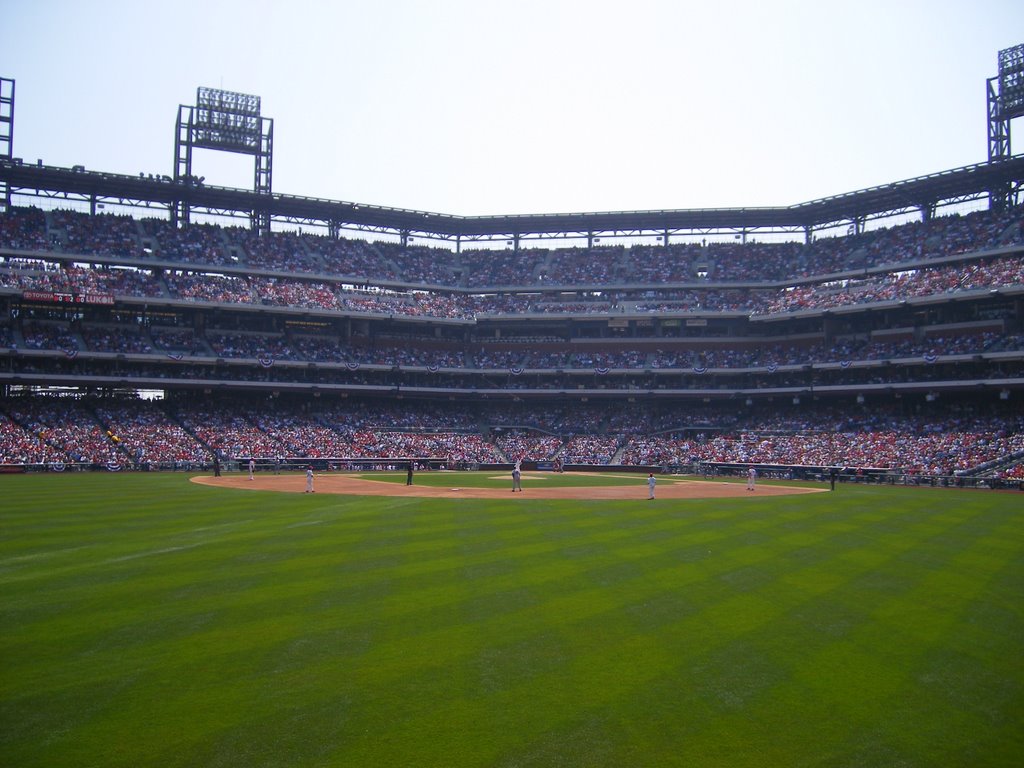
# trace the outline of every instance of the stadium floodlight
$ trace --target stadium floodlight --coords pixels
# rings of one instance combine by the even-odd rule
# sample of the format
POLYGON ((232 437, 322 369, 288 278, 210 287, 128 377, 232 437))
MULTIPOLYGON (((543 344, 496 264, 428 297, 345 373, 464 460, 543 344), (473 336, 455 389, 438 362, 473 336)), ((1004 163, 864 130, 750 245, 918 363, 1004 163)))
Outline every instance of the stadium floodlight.
MULTIPOLYGON (((198 148, 252 155, 254 159, 254 191, 259 195, 270 195, 272 190, 273 120, 261 116, 261 100, 259 96, 203 87, 198 87, 195 106, 179 105, 175 139, 175 182, 196 186, 203 185, 192 171, 193 148, 198 148)), ((252 228, 269 231, 270 222, 269 214, 256 205, 251 213, 252 228)), ((189 219, 189 200, 181 199, 172 210, 172 220, 187 223, 189 219)))
POLYGON ((1007 120, 1024 115, 1024 43, 998 52, 998 90, 1001 116, 1007 120))
MULTIPOLYGON (((988 147, 988 162, 1005 160, 1012 157, 1011 142, 1011 119, 1024 115, 1024 43, 998 52, 998 76, 987 79, 988 147)), ((1017 190, 1006 182, 990 190, 990 207, 1004 209, 1017 203, 1017 190)))
POLYGON ((261 134, 260 97, 252 95, 202 87, 198 87, 193 125, 195 131, 194 146, 247 154, 254 154, 259 150, 261 134))

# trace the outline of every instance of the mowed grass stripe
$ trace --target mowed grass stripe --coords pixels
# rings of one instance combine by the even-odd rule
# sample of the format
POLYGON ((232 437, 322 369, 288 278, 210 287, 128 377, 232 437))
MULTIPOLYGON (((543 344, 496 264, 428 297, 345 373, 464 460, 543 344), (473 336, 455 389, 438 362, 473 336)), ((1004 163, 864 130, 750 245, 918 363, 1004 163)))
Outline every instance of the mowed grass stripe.
MULTIPOLYGON (((990 568, 967 575, 959 566, 1019 525, 1016 521, 1008 525, 993 519, 994 529, 977 539, 961 537, 961 549, 949 551, 887 594, 880 594, 870 610, 859 610, 859 621, 850 625, 831 643, 819 634, 820 648, 803 642, 798 653, 790 655, 789 675, 754 708, 718 717, 713 724, 688 740, 694 756, 722 742, 723 737, 740 723, 764 719, 778 735, 759 753, 750 753, 750 762, 733 758, 731 765, 774 763, 812 739, 822 748, 825 761, 843 758, 850 764, 871 765, 913 764, 924 755, 924 765, 1010 765, 1007 744, 989 744, 984 759, 965 762, 951 754, 945 735, 971 733, 970 743, 986 739, 992 725, 954 706, 936 706, 934 692, 920 686, 921 661, 934 647, 944 645, 959 622, 959 612, 987 589, 992 578, 1012 563, 990 561, 990 568), (915 710, 931 710, 930 729, 907 728, 915 710), (909 736, 916 742, 912 750, 903 747, 909 736), (822 702, 828 702, 827 717, 822 717, 822 702), (788 722, 779 722, 783 711, 788 722)), ((777 647, 775 655, 785 650, 784 633, 778 629, 770 633, 777 647)))
MULTIPOLYGON (((587 606, 592 606, 600 603, 594 599, 595 595, 591 593, 581 595, 580 593, 572 593, 571 598, 579 600, 580 604, 587 606)), ((564 606, 558 606, 554 611, 563 616, 566 614, 566 610, 564 610, 564 606)), ((619 553, 615 553, 619 558, 623 556, 619 553)), ((604 571, 604 566, 602 566, 600 570, 604 571)), ((641 559, 639 556, 637 559, 641 559)))
MULTIPOLYGON (((729 608, 724 612, 728 615, 740 614, 742 610, 732 610, 733 606, 729 606, 729 608)), ((425 723, 417 721, 412 727, 416 729, 424 727, 425 723)), ((603 669, 604 665, 597 663, 586 665, 598 669, 603 669)), ((440 713, 439 716, 442 720, 450 717, 450 713, 440 713)), ((648 654, 639 656, 640 658, 649 659, 650 655, 648 654)), ((557 688, 556 684, 552 683, 553 687, 557 688)), ((477 713, 478 717, 482 715, 482 713, 477 713)))
MULTIPOLYGON (((415 623, 414 615, 428 610, 437 619, 437 608, 460 607, 460 599, 450 599, 445 586, 451 578, 462 578, 466 576, 466 568, 480 563, 479 558, 476 563, 467 564, 464 560, 453 566, 448 561, 436 560, 429 563, 422 563, 430 573, 438 574, 437 568, 442 567, 443 582, 426 581, 426 587, 420 576, 416 576, 418 588, 407 596, 404 590, 398 590, 399 597, 394 600, 386 598, 377 606, 384 618, 391 623, 412 616, 415 623)), ((557 547, 545 544, 541 546, 531 545, 516 552, 521 556, 528 555, 545 565, 542 570, 537 571, 538 580, 529 582, 530 571, 525 569, 513 572, 503 570, 501 578, 508 584, 489 584, 489 594, 478 595, 477 601, 483 605, 492 597, 497 596, 513 587, 544 586, 554 582, 566 584, 566 579, 574 576, 583 578, 586 583, 590 583, 587 571, 579 567, 579 558, 566 562, 556 562, 557 569, 552 573, 549 555, 557 551, 557 547)), ((405 568, 397 564, 393 571, 396 575, 405 568)), ((609 537, 621 538, 621 533, 613 533, 609 537)), ((635 555, 635 560, 643 559, 646 555, 635 555)), ((436 621, 430 625, 443 624, 445 622, 436 621)), ((595 566, 604 571, 606 566, 595 566)), ((503 554, 509 555, 509 548, 503 554)), ((613 553, 615 558, 622 556, 613 553)))
MULTIPOLYGON (((303 585, 303 589, 307 589, 304 587, 303 585)), ((429 603, 429 601, 424 601, 427 602, 429 603)))
MULTIPOLYGON (((755 684, 758 680, 762 680, 766 677, 765 673, 767 668, 761 669, 755 664, 752 669, 750 663, 737 665, 737 668, 750 684, 745 687, 757 689, 757 685, 755 684)), ((702 761, 698 764, 708 764, 709 759, 709 755, 713 755, 715 751, 715 744, 705 744, 710 747, 710 752, 706 752, 701 750, 696 750, 689 756, 695 761, 702 761)), ((736 658, 755 659, 764 657, 764 654, 756 647, 748 647, 745 653, 741 654, 736 658)), ((752 764, 763 764, 764 756, 756 747, 749 752, 752 759, 752 764)), ((723 696, 723 700, 738 699, 742 699, 743 695, 743 691, 741 688, 739 696, 731 693, 727 696, 723 696)), ((731 754, 725 764, 737 764, 737 756, 731 754)), ((707 702, 694 702, 695 707, 698 704, 701 711, 707 711, 707 702)), ((812 716, 812 722, 814 717, 819 715, 820 713, 816 711, 808 714, 812 716)), ((685 687, 685 680, 680 680, 680 690, 685 687)), ((722 674, 722 669, 716 669, 716 674, 722 674)), ((792 730, 792 724, 785 727, 792 730)), ((729 730, 730 734, 737 732, 729 730)), ((743 719, 747 718, 744 714, 743 719)))
MULTIPOLYGON (((447 535, 436 541, 419 543, 410 548, 399 548, 400 540, 393 537, 382 550, 391 554, 384 561, 374 552, 369 553, 366 560, 339 557, 334 541, 310 540, 302 551, 296 550, 293 542, 266 542, 260 546, 261 562, 236 561, 230 563, 232 573, 231 582, 266 570, 268 566, 263 561, 274 561, 276 551, 289 550, 293 558, 273 564, 274 576, 279 584, 284 576, 296 577, 298 569, 320 574, 324 568, 343 558, 346 584, 357 584, 378 581, 382 572, 387 572, 389 580, 404 588, 397 580, 404 579, 416 582, 412 586, 430 584, 430 578, 439 574, 446 579, 459 574, 459 570, 497 562, 522 560, 525 555, 537 555, 540 560, 560 546, 542 539, 534 544, 524 544, 511 549, 500 540, 484 554, 459 559, 450 556, 459 545, 453 545, 451 537, 447 535), (423 557, 427 554, 439 555, 432 557, 423 557)), ((195 568, 195 563, 181 562, 181 567, 195 568)), ((610 537, 619 538, 625 534, 611 532, 610 537)), ((522 532, 516 531, 517 538, 522 539, 522 532)), ((198 557, 209 557, 206 552, 198 557)), ((258 599, 258 594, 254 593, 253 599, 258 599)), ((363 547, 359 553, 367 553, 363 547)), ((298 588, 303 582, 296 582, 298 588)))
MULTIPOLYGON (((517 504, 418 504, 396 508, 377 500, 325 504, 293 495, 279 503, 262 504, 254 535, 120 563, 64 603, 71 606, 116 584, 146 587, 139 606, 156 601, 160 621, 119 613, 120 625, 96 634, 53 678, 59 685, 23 710, 4 693, 4 715, 19 714, 20 743, 10 732, 0 744, 22 743, 20 764, 58 764, 62 749, 105 758, 93 764, 168 764, 240 765, 287 764, 386 764, 391 756, 406 764, 529 764, 646 764, 678 753, 680 728, 638 729, 636 723, 696 702, 713 715, 686 720, 698 733, 711 732, 720 707, 752 707, 775 683, 779 664, 750 661, 776 638, 799 638, 786 616, 810 605, 832 606, 829 576, 838 552, 858 551, 840 563, 842 572, 879 569, 858 550, 877 544, 899 568, 918 568, 943 530, 927 514, 934 495, 895 514, 865 506, 865 500, 885 497, 853 488, 848 497, 791 502, 688 503, 659 510, 632 504, 536 505, 535 520, 517 504), (770 611, 779 600, 798 607, 761 623, 736 622, 735 613, 770 611), (695 666, 702 668, 707 690, 662 685, 695 666), (75 662, 107 672, 95 685, 73 684, 75 662), (43 717, 34 726, 20 713, 47 709, 68 710, 59 727, 43 717), (730 684, 735 670, 758 682, 745 689, 730 684), (768 605, 738 600, 760 588, 768 605), (809 574, 790 583, 781 577, 797 570, 809 574), (702 646, 690 640, 701 632, 713 634, 702 646), (431 710, 448 714, 448 724, 434 721, 431 710), (300 528, 287 527, 314 518, 324 522, 300 528), (609 694, 584 699, 598 685, 609 694), (176 604, 193 611, 176 617, 176 604), (901 536, 913 544, 900 551, 901 536)), ((709 745, 711 754, 730 752, 776 722, 764 719, 737 729, 728 745, 709 745)), ((865 617, 843 606, 833 609, 823 629, 848 631, 865 617)), ((192 514, 181 517, 218 526, 219 509, 192 514)), ((906 578, 867 579, 860 584, 884 591, 906 578)), ((51 583, 51 608, 74 588, 51 583)), ((154 522, 163 533, 175 532, 167 515, 154 522)), ((978 545, 1013 555, 1004 541, 978 545)), ((971 536, 967 516, 954 539, 971 536)), ((123 589, 117 601, 131 601, 131 589, 123 589)), ((0 583, 5 599, 13 585, 0 583)))
MULTIPOLYGON (((422 560, 421 563, 425 565, 429 565, 432 567, 430 564, 431 561, 427 560, 422 560)), ((240 566, 235 566, 238 567, 245 567, 242 565, 238 565, 240 566)), ((412 567, 419 567, 419 565, 415 565, 412 567)), ((393 547, 389 547, 389 549, 393 549, 393 547)))

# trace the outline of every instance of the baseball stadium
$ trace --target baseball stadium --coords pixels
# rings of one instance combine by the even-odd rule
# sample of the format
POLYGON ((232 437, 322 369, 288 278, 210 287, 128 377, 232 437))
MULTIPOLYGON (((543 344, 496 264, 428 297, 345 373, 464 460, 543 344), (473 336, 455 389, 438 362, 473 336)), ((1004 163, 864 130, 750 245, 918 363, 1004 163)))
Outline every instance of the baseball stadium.
POLYGON ((128 175, 16 156, 16 80, 0 77, 0 606, 0 763, 11 766, 850 766, 1016 766, 1024 757, 1024 156, 1010 152, 1011 121, 1024 114, 1024 45, 999 52, 999 72, 987 82, 989 153, 985 161, 788 206, 468 216, 282 194, 273 191, 274 123, 256 95, 200 86, 174 120, 173 173, 128 175), (251 189, 207 184, 193 152, 229 152, 253 163, 251 189))

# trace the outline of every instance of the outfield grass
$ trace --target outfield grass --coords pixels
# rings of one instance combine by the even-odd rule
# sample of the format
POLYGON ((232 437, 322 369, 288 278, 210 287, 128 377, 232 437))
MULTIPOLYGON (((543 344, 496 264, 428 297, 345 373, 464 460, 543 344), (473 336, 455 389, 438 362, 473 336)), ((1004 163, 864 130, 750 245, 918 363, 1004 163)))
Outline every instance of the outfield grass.
POLYGON ((1024 763, 1024 494, 843 486, 835 494, 697 501, 434 500, 243 492, 191 485, 183 475, 64 475, 0 477, 0 764, 7 766, 361 766, 1016 766, 1024 763))

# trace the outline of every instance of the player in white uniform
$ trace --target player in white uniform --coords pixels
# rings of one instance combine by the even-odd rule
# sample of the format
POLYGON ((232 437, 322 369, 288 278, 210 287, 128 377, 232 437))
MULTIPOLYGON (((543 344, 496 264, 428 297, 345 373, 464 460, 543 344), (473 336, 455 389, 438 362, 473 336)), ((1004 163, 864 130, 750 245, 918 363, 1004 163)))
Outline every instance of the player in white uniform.
POLYGON ((754 491, 756 483, 757 473, 756 468, 750 467, 747 474, 747 485, 746 489, 749 491, 754 491))
POLYGON ((655 498, 655 493, 656 479, 653 473, 650 473, 647 482, 648 490, 649 492, 648 499, 651 500, 655 498))
POLYGON ((306 486, 305 493, 311 493, 315 492, 313 487, 314 479, 314 474, 312 466, 307 466, 306 473, 306 486))
POLYGON ((248 465, 249 480, 254 480, 255 463, 253 458, 250 458, 248 465))

